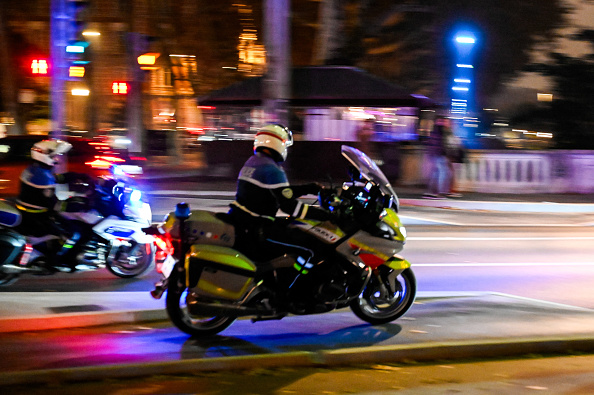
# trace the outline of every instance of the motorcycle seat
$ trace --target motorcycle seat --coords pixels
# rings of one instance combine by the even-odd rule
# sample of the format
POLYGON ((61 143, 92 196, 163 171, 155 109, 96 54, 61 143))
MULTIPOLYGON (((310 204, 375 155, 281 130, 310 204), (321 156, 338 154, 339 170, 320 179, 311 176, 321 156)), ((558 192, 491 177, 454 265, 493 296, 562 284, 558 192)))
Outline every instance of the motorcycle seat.
POLYGON ((234 225, 231 219, 231 217, 228 213, 220 212, 219 213, 215 213, 215 217, 220 220, 228 224, 233 225, 234 225))

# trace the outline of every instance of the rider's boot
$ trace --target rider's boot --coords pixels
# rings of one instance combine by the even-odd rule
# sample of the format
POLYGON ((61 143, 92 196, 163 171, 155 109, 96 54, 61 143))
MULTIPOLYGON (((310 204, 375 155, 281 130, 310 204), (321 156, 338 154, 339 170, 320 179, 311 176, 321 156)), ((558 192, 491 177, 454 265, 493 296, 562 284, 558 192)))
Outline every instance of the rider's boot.
POLYGON ((72 271, 74 271, 77 265, 77 260, 78 248, 76 248, 81 236, 78 232, 76 232, 63 243, 61 248, 56 255, 56 259, 54 264, 59 267, 64 267, 68 268, 72 271))

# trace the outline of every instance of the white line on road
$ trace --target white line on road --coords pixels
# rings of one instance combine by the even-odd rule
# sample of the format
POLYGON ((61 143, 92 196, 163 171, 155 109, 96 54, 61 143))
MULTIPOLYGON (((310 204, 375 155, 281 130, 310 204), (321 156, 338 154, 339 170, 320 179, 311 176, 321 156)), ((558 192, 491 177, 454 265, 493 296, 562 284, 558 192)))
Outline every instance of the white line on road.
POLYGON ((196 196, 229 196, 233 197, 237 193, 234 191, 198 191, 176 190, 158 190, 160 191, 148 192, 146 193, 153 196, 164 196, 166 197, 175 195, 196 196))
POLYGON ((565 262, 559 261, 557 262, 489 262, 481 263, 475 262, 459 263, 455 262, 451 263, 413 263, 412 267, 515 267, 526 266, 530 267, 541 266, 554 266, 558 267, 579 266, 594 266, 594 262, 565 262))
POLYGON ((552 236, 542 237, 437 237, 426 236, 417 237, 409 236, 406 241, 536 241, 559 240, 594 240, 594 236, 574 236, 556 237, 552 236))

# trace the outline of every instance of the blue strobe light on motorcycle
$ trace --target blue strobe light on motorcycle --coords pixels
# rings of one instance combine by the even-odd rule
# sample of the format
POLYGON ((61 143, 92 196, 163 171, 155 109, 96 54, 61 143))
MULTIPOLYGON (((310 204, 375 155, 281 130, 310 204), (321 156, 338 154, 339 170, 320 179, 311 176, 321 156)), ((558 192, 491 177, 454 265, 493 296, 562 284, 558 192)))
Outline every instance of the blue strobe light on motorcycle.
POLYGON ((190 214, 190 208, 188 204, 184 202, 181 202, 176 205, 175 215, 177 219, 185 219, 189 218, 190 214))
POLYGON ((131 193, 130 197, 130 201, 133 202, 137 202, 141 201, 142 195, 141 191, 134 189, 131 193))

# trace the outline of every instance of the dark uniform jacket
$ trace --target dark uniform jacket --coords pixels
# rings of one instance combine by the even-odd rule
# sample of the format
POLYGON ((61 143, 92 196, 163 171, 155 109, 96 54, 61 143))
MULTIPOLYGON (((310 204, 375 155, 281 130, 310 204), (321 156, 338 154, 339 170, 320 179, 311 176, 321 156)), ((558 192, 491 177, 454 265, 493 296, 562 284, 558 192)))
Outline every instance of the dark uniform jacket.
POLYGON ((308 184, 296 186, 290 186, 286 174, 282 167, 270 157, 262 153, 255 153, 244 165, 239 174, 237 188, 236 199, 232 204, 231 212, 240 210, 254 217, 274 219, 279 209, 290 216, 298 218, 325 219, 329 216, 324 210, 313 207, 298 200, 298 197, 308 194, 317 194, 321 188, 316 184, 308 184))

